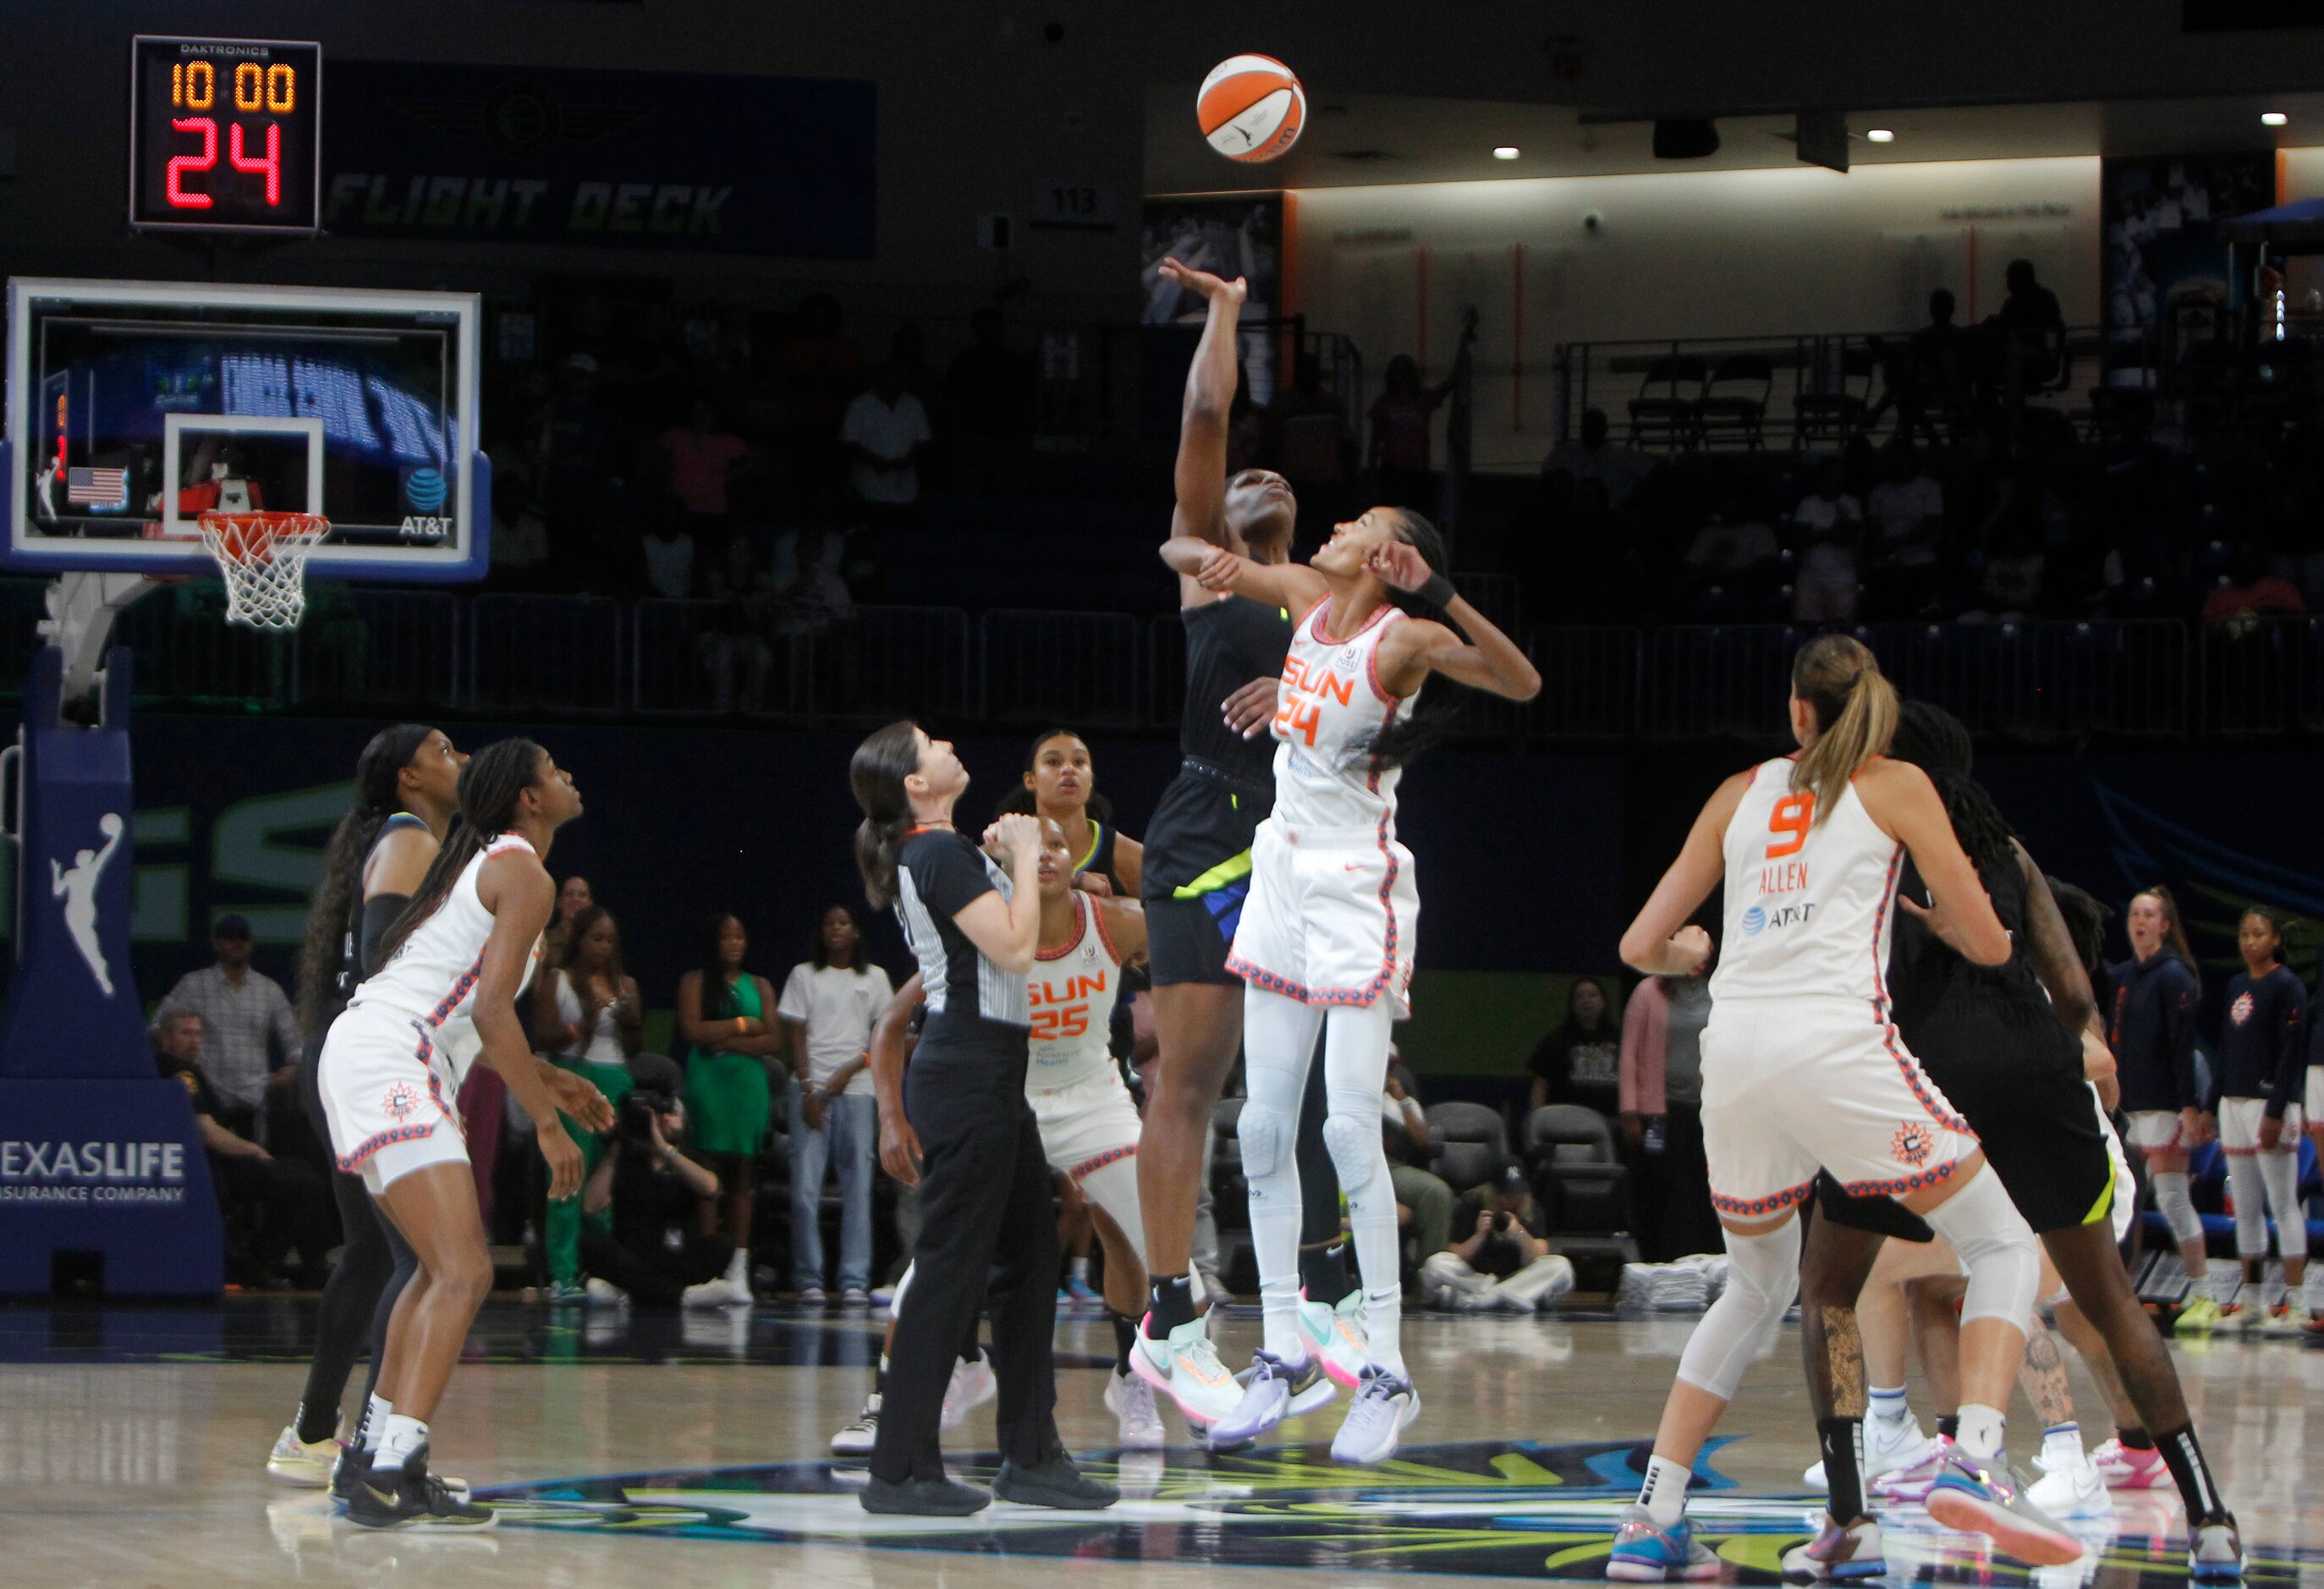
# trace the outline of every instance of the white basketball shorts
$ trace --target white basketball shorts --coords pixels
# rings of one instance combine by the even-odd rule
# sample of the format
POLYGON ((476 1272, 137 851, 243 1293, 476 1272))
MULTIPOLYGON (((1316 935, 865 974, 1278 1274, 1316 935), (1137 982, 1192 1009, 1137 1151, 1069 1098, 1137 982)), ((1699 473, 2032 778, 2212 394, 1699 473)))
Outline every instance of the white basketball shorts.
POLYGON ((1260 825, 1254 841, 1252 882, 1226 967, 1250 985, 1314 1005, 1370 1006, 1383 998, 1392 1001, 1398 1019, 1407 1017, 1419 905, 1412 855, 1380 828, 1296 828, 1271 818, 1260 825))
POLYGON ((2128 1113, 2126 1139, 2129 1145, 2144 1152, 2172 1148, 2181 1144, 2182 1132, 2181 1120, 2178 1111, 2135 1111, 2128 1113))
MULTIPOLYGON (((2219 1102, 2217 1117, 2219 1141, 2225 1153, 2236 1156, 2254 1155, 2259 1151, 2259 1131, 2265 1113, 2266 1099, 2255 1097, 2223 1097, 2219 1102)), ((2287 1105, 2277 1151, 2297 1153, 2304 1128, 2302 1106, 2297 1102, 2287 1105)))
POLYGON ((1091 1203, 1105 1212, 1144 1261, 1144 1231, 1137 1183, 1136 1158, 1143 1123, 1119 1073, 1108 1069, 1058 1088, 1028 1088, 1028 1097, 1038 1123, 1045 1157, 1052 1168, 1070 1177, 1091 1203))
POLYGON ((318 1060, 318 1079, 337 1166, 342 1172, 361 1174, 374 1196, 404 1174, 437 1162, 468 1162, 456 1103, 458 1085, 450 1064, 422 1024, 400 1012, 356 1006, 333 1021, 318 1060))
POLYGON ((1829 999, 1730 1000, 1716 1004, 1702 1039, 1702 1121, 1713 1205, 1722 1215, 1748 1221, 1773 1216, 1808 1198, 1819 1166, 1855 1196, 1900 1195, 1939 1185, 1978 1141, 1891 1027, 1864 1001, 1829 999))

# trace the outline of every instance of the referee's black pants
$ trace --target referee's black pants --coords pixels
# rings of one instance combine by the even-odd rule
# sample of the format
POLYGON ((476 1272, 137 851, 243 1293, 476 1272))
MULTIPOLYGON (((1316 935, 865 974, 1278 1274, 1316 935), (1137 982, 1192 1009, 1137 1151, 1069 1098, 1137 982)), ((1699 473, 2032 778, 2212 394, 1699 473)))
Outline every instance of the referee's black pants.
POLYGON ((921 1226, 912 1280, 899 1316, 871 1469, 873 1477, 893 1483, 944 1476, 938 1437, 943 1400, 958 1350, 990 1298, 999 1450, 1002 1458, 1030 1466, 1058 1448, 1052 1349, 1058 1262, 1051 1178, 1035 1118, 1025 1095, 1026 1038, 1019 1031, 1009 1051, 985 1041, 954 1046, 932 1034, 922 1040, 904 1079, 906 1111, 922 1148, 921 1226))

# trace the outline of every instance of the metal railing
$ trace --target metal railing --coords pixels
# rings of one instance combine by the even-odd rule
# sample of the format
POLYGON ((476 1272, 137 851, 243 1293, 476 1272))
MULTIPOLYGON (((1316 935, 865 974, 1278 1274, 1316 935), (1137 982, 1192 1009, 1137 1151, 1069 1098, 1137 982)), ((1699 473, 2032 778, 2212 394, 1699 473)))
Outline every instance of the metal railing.
MULTIPOLYGON (((720 603, 320 587, 297 635, 257 635, 223 624, 215 587, 174 587, 127 609, 115 638, 134 652, 139 698, 153 703, 346 710, 374 715, 426 708, 493 716, 711 718, 723 713, 796 724, 851 724, 913 715, 951 726, 1065 722, 1112 732, 1167 732, 1183 707, 1185 642, 1179 616, 868 606, 829 624, 742 624, 720 603)), ((1854 629, 1907 696, 1945 707, 1976 732, 2042 744, 2104 738, 2159 743, 2324 734, 2324 616, 2190 624, 2170 619, 1868 625, 1854 629)), ((1788 624, 1545 626, 1520 631, 1517 587, 1490 577, 1462 576, 1462 588, 1521 632, 1544 682, 1528 704, 1464 694, 1453 731, 1464 738, 1514 743, 1613 743, 1630 737, 1767 739, 1781 724, 1792 657, 1812 631, 1788 624)), ((9 631, 0 695, 15 697, 30 661, 42 583, 0 580, 0 620, 9 631)))

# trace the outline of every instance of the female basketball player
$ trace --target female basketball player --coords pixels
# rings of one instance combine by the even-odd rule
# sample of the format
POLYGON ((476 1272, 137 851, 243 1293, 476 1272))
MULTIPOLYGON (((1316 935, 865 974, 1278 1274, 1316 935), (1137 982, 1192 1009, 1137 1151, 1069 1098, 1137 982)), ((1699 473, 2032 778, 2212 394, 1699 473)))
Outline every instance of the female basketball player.
MULTIPOLYGON (((1124 970, 1145 958, 1147 937, 1142 910, 1134 902, 1091 895, 1074 887, 1074 850, 1056 820, 1043 818, 1038 877, 1041 929, 1028 985, 1031 1016, 1027 1086, 1047 1162, 1086 1198, 1106 1255, 1104 1294, 1115 1325, 1117 1361, 1104 1400, 1118 1419, 1122 1446, 1152 1449, 1164 1442, 1152 1390, 1130 1367, 1136 1318, 1146 1292, 1141 1216, 1135 1162, 1142 1130, 1136 1106, 1106 1046, 1124 970)), ((894 1088, 904 1069, 903 1029, 924 999, 922 979, 915 975, 885 1011, 873 1036, 873 1064, 883 1087, 894 1088)), ((908 1186, 918 1180, 918 1141, 895 1094, 885 1116, 883 1151, 891 1173, 908 1186)), ((832 1441, 835 1455, 860 1455, 876 1431, 883 1385, 877 1384, 862 1416, 832 1441)), ((909 1271, 897 1289, 896 1308, 912 1280, 909 1271)))
MULTIPOLYGON (((1961 1446, 1978 1471, 1998 1466, 2007 1391, 2018 1368, 2039 1275, 2034 1240, 1963 1123, 1886 1021, 1885 954, 1899 866, 1908 854, 1935 896, 1932 907, 1907 906, 1971 962, 1999 966, 2012 947, 1924 772, 1882 757, 1896 725, 1897 698, 1868 649, 1845 635, 1822 635, 1803 647, 1793 663, 1789 723, 1801 752, 1730 777, 1713 796, 1621 945, 1624 961, 1653 975, 1701 964, 1711 940, 1687 919, 1723 881, 1725 935, 1712 984, 1713 1015, 1703 1035, 1703 1119, 1711 1185, 1730 1261, 1729 1284, 1691 1337, 1663 1415, 1640 1501, 1622 1515, 1608 1575, 1644 1581, 1716 1575, 1718 1562, 1692 1539, 1683 1511, 1691 1465, 1755 1354, 1776 1329, 1793 1294, 1802 1240, 1796 1213, 1821 1165, 1852 1192, 1897 1197, 1950 1239, 1972 1279, 1964 1310, 1961 1446)), ((2050 1562, 2078 1558, 2081 1547, 2063 1533, 2007 1523, 2003 1496, 1970 1474, 1960 1497, 1974 1526, 2006 1538, 2012 1551, 2050 1562)), ((1852 1419, 1831 1418, 1819 1428, 1841 1522, 1861 1522, 1852 1419)))
MULTIPOLYGON (((302 1100, 318 1141, 329 1140, 317 1078, 324 1036, 356 985, 377 965, 376 945, 427 873, 457 808, 457 781, 466 759, 440 730, 406 723, 374 734, 357 760, 355 805, 331 834, 308 922, 300 968, 300 1023, 306 1039, 299 1076, 302 1100)), ((368 1332, 374 1384, 392 1307, 418 1262, 392 1224, 378 1214, 360 1176, 335 1170, 331 1180, 343 1233, 342 1253, 325 1287, 317 1317, 316 1346, 299 1409, 269 1454, 266 1471, 280 1483, 318 1489, 329 1483, 341 1451, 336 1437, 346 1380, 368 1332)))
POLYGON ((913 1306, 902 1313, 863 1507, 869 1511, 959 1516, 981 1510, 992 1498, 1082 1510, 1111 1505, 1118 1492, 1079 1474, 1056 1434, 1052 1342, 1057 1257, 1047 1161, 1025 1093, 1031 1009, 1026 979, 1035 967, 1042 910, 1038 901, 1039 823, 1029 816, 1001 816, 986 836, 1008 860, 1005 871, 953 827, 953 812, 969 781, 951 745, 903 721, 872 734, 853 754, 850 781, 863 816, 855 853, 872 904, 894 908, 918 963, 930 1013, 903 1092, 908 1120, 922 1145, 924 1167, 913 1306), (956 1350, 989 1290, 991 1296, 1001 1470, 991 1494, 945 1475, 937 1437, 942 1400, 956 1350))
MULTIPOLYGON (((1141 1374, 1170 1395, 1191 1422, 1206 1427, 1237 1405, 1241 1390, 1219 1360, 1197 1307, 1191 1252, 1214 1110, 1241 1047, 1244 988, 1224 964, 1250 886, 1252 838, 1275 799, 1269 745, 1255 737, 1271 716, 1293 626, 1290 614, 1277 605, 1206 589, 1176 561, 1186 643, 1186 687, 1180 739, 1183 762, 1148 825, 1139 885, 1152 941, 1152 1001, 1158 1052, 1148 1091, 1138 1172, 1152 1289, 1137 1346, 1141 1374)), ((1247 287, 1169 261, 1162 273, 1208 302, 1207 318, 1188 375, 1175 476, 1176 504, 1165 561, 1216 548, 1240 552, 1260 565, 1287 560, 1296 507, 1287 482, 1269 470, 1227 471, 1230 416, 1238 386, 1237 324, 1247 287)), ((1330 1369, 1351 1382, 1362 1361, 1361 1295, 1349 1284, 1339 1252, 1338 1196, 1317 1118, 1302 1118, 1297 1154, 1309 1215, 1303 1238, 1307 1291, 1301 1325, 1330 1369)))
MULTIPOLYGON (((754 1160, 765 1139, 771 1113, 769 1066, 779 1058, 785 1039, 779 1029, 776 995, 768 980, 747 970, 748 938, 741 920, 731 913, 718 911, 706 922, 702 968, 683 974, 677 993, 678 1031, 688 1044, 685 1100, 697 1156, 718 1179, 723 1197, 701 1209, 701 1234, 726 1233, 736 1246, 725 1280, 744 1303, 752 1298, 750 1267, 755 1191, 754 1160)), ((799 1294, 803 1305, 822 1306, 825 1295, 817 1289, 799 1294)))
POLYGON ((2307 1060, 2306 989, 2284 964, 2283 924, 2273 912, 2255 907, 2239 919, 2238 945, 2246 967, 2227 984, 2224 1017, 2213 1052, 2214 1078, 2206 1108, 2223 1147, 2236 1212, 2237 1249, 2243 1270, 2243 1290, 2236 1322, 2244 1331, 2296 1337, 2307 1324, 2303 1298, 2307 1263, 2305 1211, 2296 1187, 2307 1060), (2264 1292, 2269 1217, 2273 1217, 2286 1288, 2285 1302, 2270 1316, 2264 1292))
POLYGON ((2200 982, 2170 891, 2157 885, 2133 897, 2125 921, 2134 957, 2107 968, 2111 1001, 2107 1036, 2118 1065, 2129 1145, 2144 1154, 2157 1207, 2172 1229, 2192 1288, 2190 1300, 2174 1323, 2174 1333, 2200 1333, 2217 1326, 2223 1316, 2209 1276, 2205 1232, 2189 1191, 2188 1152, 2209 1140, 2194 1055, 2195 1021, 2200 982))
MULTIPOLYGON (((1916 913, 1897 923, 1886 984, 1892 1018, 1930 1079, 1965 1116, 2010 1199, 2041 1237, 2050 1261, 2036 1296, 2070 1295, 2098 1335, 2144 1425, 2153 1429, 2185 1496, 2196 1539, 2190 1565, 2199 1580, 2240 1569, 2234 1524, 2209 1475, 2169 1354, 2132 1289, 2116 1245, 2128 1223, 2113 1217, 2130 1184, 2089 1081, 2111 1073, 2094 1000, 2071 937, 2041 873, 1970 774, 1970 739, 1955 718, 1919 704, 1905 708, 1889 757, 1925 771, 1943 802, 1947 818, 2012 939, 2012 958, 1996 969, 1974 965, 1937 939, 1916 913)), ((1854 1463, 1853 1438, 1835 1440, 1862 1408, 1863 1360, 1855 1310, 1888 1233, 1924 1242, 1928 1226, 1886 1198, 1849 1195, 1828 1172, 1818 1177, 1819 1212, 1802 1270, 1802 1308, 1812 1404, 1845 1461, 1854 1463)), ((2075 1513, 2106 1510, 2102 1478, 2085 1460, 2058 1349, 2028 1313, 2030 1390, 2048 1428, 2036 1513, 2045 1498, 2075 1513)), ((2048 1549, 2055 1525, 2004 1500, 1998 1532, 1979 1521, 1994 1506, 1965 1489, 1955 1440, 1941 1437, 1936 1451, 1882 1488, 1892 1498, 1925 1500, 1940 1521, 1989 1532, 2019 1555, 2048 1549)), ((1816 1577, 1876 1572, 1882 1557, 1877 1526, 1860 1518, 1831 1522, 1788 1566, 1816 1577)), ((1832 1520, 1862 1507, 1861 1473, 1834 1482, 1832 1520)), ((1948 1253, 1930 1260, 1949 1282, 1960 1264, 1948 1253)), ((1907 876, 1903 897, 1912 899, 1921 880, 1907 876)))
POLYGON ((1037 738, 1028 757, 1021 788, 1002 798, 1000 811, 1033 814, 1059 823, 1074 856, 1075 885, 1134 900, 1139 896, 1142 875, 1143 845, 1113 827, 1111 804, 1096 791, 1088 745, 1075 731, 1056 727, 1037 738))
POLYGON ((537 744, 517 738, 486 747, 461 772, 458 788, 463 830, 440 850, 412 898, 378 944, 383 968, 361 984, 332 1027, 318 1065, 318 1083, 338 1168, 358 1174, 420 1261, 392 1314, 376 1392, 381 1437, 347 1457, 361 1467, 348 1483, 348 1516, 364 1526, 489 1526, 494 1514, 455 1498, 428 1475, 428 1427, 493 1277, 471 1170, 453 1102, 475 1047, 533 1119, 555 1197, 577 1191, 582 1154, 560 1124, 560 1111, 591 1130, 610 1127, 613 1113, 594 1086, 537 1059, 528 1049, 515 999, 554 909, 555 888, 542 862, 557 830, 582 809, 571 779, 537 744), (456 1029, 473 1024, 473 1044, 456 1029))
MULTIPOLYGON (((642 1011, 636 983, 622 969, 617 925, 608 910, 591 904, 571 919, 562 954, 556 966, 534 979, 532 1030, 547 1035, 553 1064, 594 1084, 615 1108, 634 1087, 626 1060, 640 1047, 642 1011)), ((542 1243, 554 1299, 583 1294, 581 1246, 584 1209, 579 1192, 570 1198, 548 1201, 543 1220, 542 1243)), ((584 1186, 612 1143, 594 1132, 578 1132, 567 1124, 584 1155, 584 1186)), ((610 1214, 599 1222, 599 1229, 610 1232, 610 1214)))
POLYGON ((1285 689, 1274 721, 1276 801, 1254 844, 1252 888, 1226 966, 1247 982, 1244 1045, 1248 1098, 1239 1126, 1264 1305, 1266 1341, 1237 1409, 1211 1430, 1214 1445, 1246 1442, 1333 1393, 1305 1343, 1299 1311, 1297 1245, 1304 1200, 1290 1148, 1319 1031, 1325 1043, 1326 1141, 1346 1196, 1360 1275, 1369 1360, 1333 1454, 1345 1463, 1379 1463, 1389 1455, 1420 1406, 1401 1356, 1397 1211, 1379 1122, 1393 1021, 1407 1015, 1418 902, 1410 855, 1395 838, 1399 769, 1426 736, 1413 716, 1416 695, 1433 674, 1521 701, 1537 694, 1541 679, 1525 652, 1453 591, 1435 527, 1408 510, 1376 507, 1336 530, 1308 564, 1260 564, 1224 548, 1174 544, 1170 561, 1208 590, 1233 592, 1301 614, 1285 666, 1285 689), (1416 595, 1458 627, 1409 615, 1397 598, 1416 595))

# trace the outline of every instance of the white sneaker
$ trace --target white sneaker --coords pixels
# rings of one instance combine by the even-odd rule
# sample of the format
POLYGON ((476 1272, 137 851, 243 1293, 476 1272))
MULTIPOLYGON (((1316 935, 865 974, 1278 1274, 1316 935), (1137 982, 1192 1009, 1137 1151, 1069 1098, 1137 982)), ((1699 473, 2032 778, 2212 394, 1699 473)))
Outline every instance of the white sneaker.
POLYGON ((1225 1368, 1207 1335, 1207 1316, 1199 1316, 1175 1328, 1161 1341, 1148 1336, 1144 1321, 1140 1322, 1131 1354, 1131 1364, 1139 1378, 1174 1400, 1189 1423, 1204 1429, 1232 1411, 1241 1400, 1242 1388, 1225 1368))
POLYGON ((974 1409, 997 1397, 997 1379, 989 1363, 982 1355, 972 1361, 956 1361, 947 1387, 940 1416, 940 1429, 950 1430, 958 1427, 974 1409))
POLYGON ((731 1280, 723 1277, 686 1288, 681 1294, 682 1306, 688 1308, 748 1307, 752 1300, 748 1293, 738 1289, 731 1280))
POLYGON ((333 1437, 311 1444, 299 1440, 295 1425, 285 1427, 270 1452, 265 1467, 269 1475, 279 1483, 300 1489, 327 1489, 341 1449, 336 1423, 333 1437))
POLYGON ((2307 1329, 2311 1316, 2309 1311, 2295 1297, 2270 1315, 2260 1328, 2260 1335, 2271 1338, 2301 1338, 2307 1329))
MULTIPOLYGON (((1866 1486, 1887 1474, 1914 1465, 1931 1455, 1932 1442, 1923 1435, 1915 1418, 1898 1419, 1867 1417, 1864 1420, 1864 1458, 1859 1478, 1866 1486)), ((1824 1488, 1829 1484, 1824 1464, 1820 1461, 1805 1471, 1804 1482, 1812 1487, 1824 1488)))
POLYGON ((1419 1415, 1420 1399, 1409 1378, 1375 1366, 1369 1369, 1331 1449, 1333 1459, 1343 1464, 1371 1464, 1385 1461, 1395 1454, 1401 1432, 1419 1415))
POLYGON ((631 1299, 628 1294, 609 1281, 601 1278, 592 1277, 586 1283, 586 1290, 588 1301, 596 1305, 617 1306, 627 1305, 631 1299))
POLYGON ((875 1391, 870 1394, 859 1417, 834 1435, 830 1442, 831 1454, 841 1456, 867 1456, 873 1449, 882 1402, 881 1393, 875 1391))
POLYGON ((1117 1417, 1120 1444, 1124 1449, 1152 1450, 1163 1448, 1167 1442, 1166 1432, 1157 1407, 1153 1388, 1135 1374, 1108 1373, 1103 1405, 1117 1417))
POLYGON ((2062 1460, 2054 1467, 2037 1455, 2034 1464, 2043 1474, 2025 1490, 2028 1499, 2045 1514, 2061 1520, 2111 1516, 2112 1505, 2105 1476, 2098 1465, 2087 1457, 2077 1460, 2062 1460))
POLYGON ((1289 1363, 1262 1349, 1255 1353, 1251 1367, 1238 1377, 1244 1390, 1236 1407, 1207 1430, 1207 1442, 1213 1450, 1234 1449, 1252 1443, 1287 1419, 1330 1401, 1338 1392, 1333 1381, 1323 1373, 1319 1359, 1309 1355, 1289 1363))
POLYGON ((1334 1307, 1302 1298, 1297 1307, 1303 1338, 1310 1353, 1332 1381, 1345 1389, 1355 1389, 1369 1361, 1361 1289, 1352 1289, 1334 1307))

